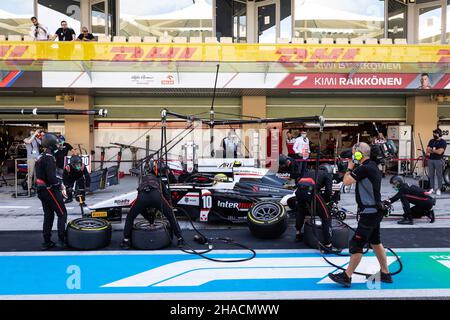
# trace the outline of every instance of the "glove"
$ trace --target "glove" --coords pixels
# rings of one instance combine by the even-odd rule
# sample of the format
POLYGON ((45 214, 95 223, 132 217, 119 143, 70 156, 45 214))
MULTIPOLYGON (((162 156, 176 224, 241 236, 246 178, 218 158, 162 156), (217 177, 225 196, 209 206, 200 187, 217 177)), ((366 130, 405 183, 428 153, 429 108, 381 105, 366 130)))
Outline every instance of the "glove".
POLYGON ((68 198, 67 191, 66 192, 66 187, 63 185, 62 184, 60 188, 63 197, 66 199, 68 198))
POLYGON ((391 203, 392 202, 388 199, 384 200, 383 202, 385 206, 389 206, 391 203))

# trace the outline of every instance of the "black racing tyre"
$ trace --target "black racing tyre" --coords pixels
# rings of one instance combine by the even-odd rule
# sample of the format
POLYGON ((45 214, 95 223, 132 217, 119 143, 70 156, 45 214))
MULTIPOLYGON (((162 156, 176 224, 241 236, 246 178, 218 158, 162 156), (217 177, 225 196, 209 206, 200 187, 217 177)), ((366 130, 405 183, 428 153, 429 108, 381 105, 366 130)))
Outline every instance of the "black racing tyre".
POLYGON ((164 248, 170 246, 172 243, 172 235, 166 223, 159 221, 152 224, 145 220, 136 222, 132 230, 131 243, 134 248, 142 250, 156 250, 164 248))
MULTIPOLYGON (((333 219, 332 222, 332 243, 334 247, 342 249, 348 248, 350 239, 353 237, 354 232, 341 222, 337 220, 333 219)), ((324 240, 322 230, 320 223, 320 219, 317 219, 316 224, 315 230, 313 230, 313 224, 309 221, 306 222, 304 226, 304 238, 305 244, 312 248, 317 249, 319 240, 322 244, 324 240)))
POLYGON ((109 245, 111 240, 112 228, 109 222, 103 219, 93 218, 79 218, 69 222, 67 226, 67 243, 69 247, 81 250, 91 250, 103 248, 109 245))
POLYGON ((288 223, 288 217, 285 208, 280 203, 272 201, 260 201, 253 205, 248 212, 247 217, 247 223, 250 231, 255 237, 265 239, 274 239, 279 237, 286 231, 288 223))
POLYGON ((444 171, 443 175, 444 179, 446 185, 450 185, 450 166, 447 166, 444 171))

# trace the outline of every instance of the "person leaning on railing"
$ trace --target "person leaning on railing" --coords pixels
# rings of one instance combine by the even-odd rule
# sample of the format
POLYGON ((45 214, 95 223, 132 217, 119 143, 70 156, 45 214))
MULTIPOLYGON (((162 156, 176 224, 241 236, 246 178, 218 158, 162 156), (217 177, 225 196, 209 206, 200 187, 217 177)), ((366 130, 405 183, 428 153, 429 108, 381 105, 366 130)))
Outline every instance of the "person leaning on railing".
POLYGON ((96 39, 94 35, 88 31, 87 27, 83 27, 80 34, 79 35, 76 40, 77 41, 96 41, 96 39))

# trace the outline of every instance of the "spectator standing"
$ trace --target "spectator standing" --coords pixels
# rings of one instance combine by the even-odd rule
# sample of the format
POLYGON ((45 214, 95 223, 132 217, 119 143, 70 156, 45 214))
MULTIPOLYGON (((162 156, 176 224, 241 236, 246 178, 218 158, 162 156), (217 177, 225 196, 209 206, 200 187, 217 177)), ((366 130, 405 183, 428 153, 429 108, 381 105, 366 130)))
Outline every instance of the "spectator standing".
POLYGON ((41 141, 42 130, 39 129, 35 130, 31 130, 29 137, 24 139, 24 143, 26 144, 27 156, 27 161, 28 181, 27 179, 28 187, 28 192, 30 192, 35 173, 34 171, 35 165, 40 153, 40 149, 41 141))
POLYGON ((311 152, 310 149, 309 139, 307 137, 307 132, 305 131, 301 131, 301 135, 300 136, 296 138, 293 148, 294 152, 298 155, 298 158, 302 160, 299 165, 300 174, 300 178, 303 177, 307 167, 307 161, 309 158, 311 152))
POLYGON ((31 28, 30 34, 32 38, 36 41, 44 41, 48 40, 49 37, 48 32, 48 28, 42 24, 38 22, 37 18, 32 16, 31 20, 33 24, 31 28))
POLYGON ((61 20, 61 27, 57 29, 51 40, 55 40, 57 37, 59 41, 71 41, 75 40, 76 35, 75 31, 71 28, 69 28, 67 22, 63 20, 62 22, 61 20))
POLYGON ((298 157, 297 156, 293 148, 295 143, 296 138, 294 138, 293 134, 291 129, 289 129, 286 134, 286 144, 288 156, 294 159, 298 157))
POLYGON ((87 27, 83 27, 80 34, 79 35, 76 40, 79 41, 96 41, 95 37, 91 32, 90 34, 87 27))
POLYGON ((437 195, 441 195, 441 191, 443 184, 443 170, 444 164, 443 157, 447 144, 445 140, 441 138, 443 134, 441 129, 438 128, 433 131, 433 139, 430 140, 427 147, 426 152, 429 157, 428 164, 430 183, 431 192, 435 192, 437 195), (435 188, 435 177, 437 178, 438 186, 439 187, 435 188))

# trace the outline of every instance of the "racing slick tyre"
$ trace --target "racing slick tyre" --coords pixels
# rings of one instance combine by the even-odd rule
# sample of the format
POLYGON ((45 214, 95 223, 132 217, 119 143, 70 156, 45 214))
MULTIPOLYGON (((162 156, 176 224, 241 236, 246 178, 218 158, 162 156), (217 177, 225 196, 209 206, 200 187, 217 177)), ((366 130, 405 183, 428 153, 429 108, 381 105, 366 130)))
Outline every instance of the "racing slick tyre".
POLYGON ((103 248, 109 245, 111 240, 112 228, 109 222, 103 219, 95 218, 79 218, 69 222, 67 226, 67 243, 69 247, 81 250, 91 250, 103 248))
MULTIPOLYGON (((333 219, 332 222, 332 242, 333 246, 337 248, 342 249, 348 248, 349 244, 349 240, 353 237, 354 232, 341 222, 337 220, 333 219)), ((317 249, 319 244, 319 240, 322 244, 324 240, 321 226, 320 219, 317 219, 315 225, 315 230, 313 230, 314 227, 312 221, 307 221, 304 226, 304 238, 305 244, 312 248, 317 249)))
POLYGON ((165 222, 158 221, 151 224, 145 220, 136 222, 132 230, 131 243, 134 248, 142 250, 156 250, 164 248, 170 246, 172 243, 172 234, 165 222))
POLYGON ((287 229, 288 219, 285 208, 280 203, 272 201, 260 201, 253 205, 248 212, 247 217, 247 221, 250 232, 257 238, 268 239, 272 239, 280 237, 287 229))
POLYGON ((446 185, 450 185, 450 166, 447 166, 444 171, 443 175, 444 181, 446 185))

